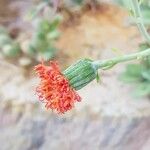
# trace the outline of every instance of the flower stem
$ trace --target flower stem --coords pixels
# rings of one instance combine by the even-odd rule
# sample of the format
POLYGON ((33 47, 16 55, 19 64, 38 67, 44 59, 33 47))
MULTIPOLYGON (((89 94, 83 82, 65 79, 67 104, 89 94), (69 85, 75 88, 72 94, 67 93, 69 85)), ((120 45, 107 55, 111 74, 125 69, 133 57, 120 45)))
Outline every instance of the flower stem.
POLYGON ((137 19, 137 23, 136 21, 137 25, 137 26, 142 35, 145 37, 146 41, 150 44, 150 37, 144 25, 142 18, 140 7, 138 1, 139 0, 131 0, 133 7, 134 14, 136 19, 137 19))
POLYGON ((138 59, 144 59, 148 56, 150 56, 150 48, 148 49, 147 49, 143 51, 132 54, 127 55, 114 58, 102 61, 101 60, 95 61, 93 62, 93 66, 97 69, 105 69, 110 68, 119 63, 128 61, 138 59))
MULTIPOLYGON (((93 66, 97 69, 108 69, 119 63, 128 61, 136 59, 142 59, 148 56, 150 56, 150 49, 148 49, 141 52, 139 52, 132 54, 123 56, 114 58, 108 60, 100 61, 95 61, 93 62, 93 66)), ((150 37, 145 27, 143 22, 140 8, 138 0, 131 0, 133 7, 134 14, 136 19, 137 19, 137 26, 142 35, 143 35, 149 44, 150 44, 150 37)))

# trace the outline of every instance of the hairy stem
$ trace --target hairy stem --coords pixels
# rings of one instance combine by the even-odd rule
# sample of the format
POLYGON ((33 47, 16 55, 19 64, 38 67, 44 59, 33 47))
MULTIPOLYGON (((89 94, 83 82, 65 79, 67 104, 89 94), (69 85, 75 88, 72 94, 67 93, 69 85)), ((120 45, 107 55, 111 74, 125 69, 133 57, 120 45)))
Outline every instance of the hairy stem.
POLYGON ((137 21, 136 20, 137 26, 138 28, 141 33, 145 38, 148 43, 150 44, 150 37, 145 27, 143 22, 140 8, 138 0, 131 0, 133 7, 134 14, 137 21))
MULTIPOLYGON (((150 56, 150 49, 148 49, 141 52, 139 52, 132 54, 123 56, 114 58, 107 60, 101 61, 97 60, 99 61, 94 61, 93 64, 96 69, 102 68, 103 69, 108 69, 119 63, 128 61, 136 59, 142 59, 148 56, 150 56)), ((137 26, 142 35, 143 35, 149 44, 150 44, 150 37, 145 27, 143 22, 140 8, 138 0, 131 0, 133 7, 134 14, 136 19, 137 19, 137 26)))
POLYGON ((110 68, 119 63, 128 61, 138 59, 136 60, 141 59, 146 59, 147 56, 150 56, 150 49, 148 49, 146 50, 132 54, 127 55, 114 58, 102 61, 101 60, 95 61, 93 62, 93 66, 97 69, 105 69, 110 68))

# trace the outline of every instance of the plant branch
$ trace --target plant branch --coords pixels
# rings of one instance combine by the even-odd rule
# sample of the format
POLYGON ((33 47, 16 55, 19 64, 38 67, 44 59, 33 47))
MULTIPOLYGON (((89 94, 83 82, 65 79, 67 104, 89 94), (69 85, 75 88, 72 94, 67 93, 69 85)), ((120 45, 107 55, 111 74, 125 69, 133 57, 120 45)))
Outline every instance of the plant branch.
MULTIPOLYGON (((96 69, 108 69, 119 63, 128 61, 136 59, 143 59, 148 56, 150 56, 150 49, 146 49, 148 50, 145 50, 141 52, 139 52, 132 54, 118 57, 107 60, 101 61, 97 60, 99 61, 94 61, 93 64, 96 69)), ((139 0, 131 0, 133 6, 133 10, 135 15, 135 17, 137 20, 137 26, 141 33, 145 38, 150 45, 150 37, 144 25, 142 18, 140 7, 138 1, 139 0)))
POLYGON ((140 7, 138 1, 139 0, 131 0, 133 7, 134 14, 137 21, 136 20, 137 26, 138 28, 141 33, 145 38, 149 45, 150 43, 150 37, 144 25, 142 18, 140 7))
POLYGON ((132 60, 141 59, 139 60, 144 59, 146 59, 147 56, 150 56, 150 49, 146 49, 146 50, 132 54, 127 55, 114 58, 102 61, 101 60, 95 61, 93 62, 93 66, 97 69, 105 69, 110 68, 119 63, 128 61, 132 60))

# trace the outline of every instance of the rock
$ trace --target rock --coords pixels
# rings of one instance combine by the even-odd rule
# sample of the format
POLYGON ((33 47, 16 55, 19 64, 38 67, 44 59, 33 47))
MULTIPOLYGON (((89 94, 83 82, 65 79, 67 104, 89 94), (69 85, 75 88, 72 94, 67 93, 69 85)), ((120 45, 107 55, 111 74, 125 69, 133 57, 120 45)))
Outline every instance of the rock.
MULTIPOLYGON (((13 113, 12 111, 7 124, 1 124, 0 133, 0 140, 1 150, 37 150, 45 150, 49 149, 56 150, 74 150, 78 149, 83 150, 100 150, 98 149, 107 150, 136 150, 134 149, 143 150, 149 150, 150 142, 149 144, 150 136, 150 117, 142 117, 144 118, 136 117, 131 118, 129 117, 109 117, 107 116, 101 117, 99 113, 96 118, 93 119, 92 114, 88 113, 83 115, 74 115, 70 117, 51 114, 47 112, 43 112, 40 107, 36 107, 32 104, 29 105, 32 106, 32 110, 24 109, 21 113, 21 117, 19 117, 17 121, 13 122, 13 118, 16 118, 17 113, 13 113)), ((10 111, 11 107, 7 107, 7 110, 5 107, 5 113, 1 114, 4 112, 4 108, 1 108, 0 117, 1 121, 2 117, 6 119, 11 110, 10 111)))

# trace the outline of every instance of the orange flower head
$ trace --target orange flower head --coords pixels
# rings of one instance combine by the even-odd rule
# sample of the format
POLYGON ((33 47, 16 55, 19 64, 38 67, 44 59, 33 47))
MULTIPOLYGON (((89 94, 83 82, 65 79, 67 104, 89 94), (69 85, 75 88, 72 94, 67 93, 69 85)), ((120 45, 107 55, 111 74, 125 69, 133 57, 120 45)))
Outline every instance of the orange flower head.
POLYGON ((45 107, 48 109, 50 109, 54 110, 59 113, 64 113, 74 107, 74 103, 78 101, 78 102, 81 101, 81 98, 76 92, 70 85, 69 81, 60 71, 60 69, 57 63, 52 61, 50 61, 50 65, 48 66, 46 66, 42 63, 36 66, 35 65, 35 70, 40 79, 40 82, 36 89, 36 92, 40 100, 45 103, 45 107))

